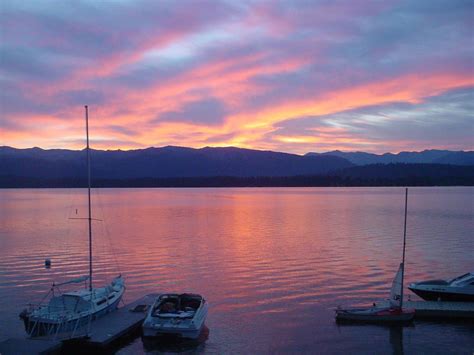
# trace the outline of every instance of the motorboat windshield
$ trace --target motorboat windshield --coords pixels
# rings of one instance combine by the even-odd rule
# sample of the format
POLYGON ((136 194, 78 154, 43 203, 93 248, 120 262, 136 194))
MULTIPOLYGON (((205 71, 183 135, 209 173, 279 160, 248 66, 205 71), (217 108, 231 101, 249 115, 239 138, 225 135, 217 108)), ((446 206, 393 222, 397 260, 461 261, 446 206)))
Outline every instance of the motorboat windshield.
POLYGON ((470 285, 474 285, 474 272, 472 273, 467 273, 453 279, 449 281, 449 284, 452 286, 462 287, 470 285))

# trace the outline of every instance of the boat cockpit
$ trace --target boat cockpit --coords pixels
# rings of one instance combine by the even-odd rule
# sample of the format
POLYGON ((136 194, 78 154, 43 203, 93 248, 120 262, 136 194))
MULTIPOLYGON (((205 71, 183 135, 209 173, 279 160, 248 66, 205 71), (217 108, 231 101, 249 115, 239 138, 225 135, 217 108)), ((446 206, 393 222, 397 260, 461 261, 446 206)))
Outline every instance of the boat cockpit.
POLYGON ((204 301, 202 296, 193 294, 164 294, 159 297, 157 302, 156 302, 152 312, 152 317, 169 318, 193 318, 196 312, 204 301))
POLYGON ((449 284, 452 286, 460 287, 464 287, 469 285, 474 286, 474 273, 466 273, 449 281, 449 284))

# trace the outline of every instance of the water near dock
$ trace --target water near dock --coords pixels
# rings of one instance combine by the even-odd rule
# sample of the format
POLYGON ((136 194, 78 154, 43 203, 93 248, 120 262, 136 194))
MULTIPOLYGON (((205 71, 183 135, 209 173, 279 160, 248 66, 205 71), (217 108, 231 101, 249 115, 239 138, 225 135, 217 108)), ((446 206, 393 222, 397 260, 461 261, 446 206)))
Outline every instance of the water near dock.
MULTIPOLYGON (((204 295, 210 303, 207 341, 196 344, 144 344, 139 337, 118 350, 123 353, 144 353, 156 350, 174 351, 191 350, 214 353, 358 352, 467 353, 474 351, 474 326, 471 321, 447 322, 416 320, 414 327, 400 328, 373 326, 338 326, 334 321, 333 308, 340 304, 367 304, 386 297, 401 257, 404 197, 402 188, 269 188, 263 189, 96 189, 93 195, 93 215, 104 222, 94 222, 94 242, 96 279, 98 283, 121 272, 126 278, 126 303, 156 291, 196 292, 204 295)), ((53 280, 59 281, 87 273, 87 225, 82 221, 67 218, 86 216, 85 192, 75 189, 41 189, 37 190, 0 190, 0 340, 24 335, 18 314, 27 302, 40 300, 53 280), (51 258, 51 269, 43 267, 46 258, 51 258)), ((406 282, 453 276, 474 270, 472 247, 474 226, 474 188, 412 188, 409 195, 406 282)), ((412 294, 411 301, 420 300, 412 294)))

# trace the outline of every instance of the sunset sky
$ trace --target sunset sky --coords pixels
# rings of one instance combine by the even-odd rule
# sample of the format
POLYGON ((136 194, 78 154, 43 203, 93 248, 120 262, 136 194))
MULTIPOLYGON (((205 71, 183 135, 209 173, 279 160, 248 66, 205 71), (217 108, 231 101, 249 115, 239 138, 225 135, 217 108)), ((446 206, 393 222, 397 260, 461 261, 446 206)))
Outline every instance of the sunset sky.
POLYGON ((361 150, 379 153, 436 148, 471 151, 474 147, 474 2, 425 0, 409 1, 154 1, 18 1, 2 0, 0 4, 0 144, 23 148, 30 147, 79 149, 84 147, 84 104, 90 105, 92 147, 104 149, 130 149, 170 145, 193 147, 232 146, 297 153, 320 152, 336 149, 348 151, 361 150))

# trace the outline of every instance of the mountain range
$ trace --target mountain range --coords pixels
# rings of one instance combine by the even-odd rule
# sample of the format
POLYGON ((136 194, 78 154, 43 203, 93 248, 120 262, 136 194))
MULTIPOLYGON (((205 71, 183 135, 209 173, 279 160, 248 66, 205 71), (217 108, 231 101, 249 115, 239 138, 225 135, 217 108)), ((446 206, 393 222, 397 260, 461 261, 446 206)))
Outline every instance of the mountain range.
MULTIPOLYGON (((231 147, 223 148, 212 148, 208 147, 199 149, 169 146, 161 148, 151 148, 127 151, 115 150, 104 151, 98 150, 91 150, 91 166, 93 178, 111 178, 124 179, 148 177, 164 178, 173 177, 231 176, 241 177, 252 176, 278 176, 317 175, 352 166, 348 160, 334 156, 303 156, 277 152, 243 149, 231 147)), ((39 148, 23 149, 17 149, 9 147, 0 147, 0 175, 21 176, 32 176, 42 178, 52 178, 85 176, 86 152, 59 149, 45 150, 39 148)))
MULTIPOLYGON (((341 186, 358 186, 407 184, 430 185, 474 185, 474 152, 435 150, 378 155, 364 152, 344 152, 336 151, 318 154, 312 153, 301 155, 227 147, 217 148, 207 147, 198 149, 170 146, 159 148, 150 148, 124 151, 120 150, 91 150, 91 165, 93 181, 97 186, 341 186)), ((19 149, 3 146, 0 150, 0 187, 27 187, 84 186, 86 175, 86 150, 44 149, 39 148, 19 149)))
POLYGON ((388 153, 377 155, 377 154, 362 152, 343 152, 338 150, 322 153, 317 153, 311 152, 306 154, 306 156, 337 156, 346 159, 356 165, 382 164, 399 163, 411 163, 434 164, 470 165, 474 165, 474 151, 460 151, 438 150, 426 150, 419 152, 401 152, 397 154, 388 153))

